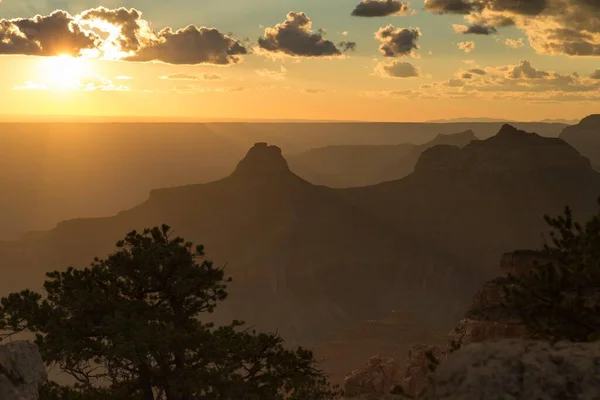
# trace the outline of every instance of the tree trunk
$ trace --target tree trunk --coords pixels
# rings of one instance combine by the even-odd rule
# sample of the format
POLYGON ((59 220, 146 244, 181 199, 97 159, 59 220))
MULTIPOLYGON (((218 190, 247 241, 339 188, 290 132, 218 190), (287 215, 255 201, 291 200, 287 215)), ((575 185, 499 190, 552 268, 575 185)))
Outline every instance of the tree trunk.
POLYGON ((154 395, 151 382, 150 375, 150 370, 146 364, 142 364, 139 369, 140 376, 139 381, 140 387, 142 391, 142 396, 143 400, 154 400, 154 395))

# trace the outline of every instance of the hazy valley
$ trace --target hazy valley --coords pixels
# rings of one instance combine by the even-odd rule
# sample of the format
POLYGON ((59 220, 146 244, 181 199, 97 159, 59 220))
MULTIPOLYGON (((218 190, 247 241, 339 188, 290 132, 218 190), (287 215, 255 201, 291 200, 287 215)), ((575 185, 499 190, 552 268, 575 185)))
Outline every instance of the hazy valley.
POLYGON ((202 135, 197 125, 155 125, 150 132, 145 125, 93 125, 100 131, 78 136, 78 140, 60 140, 80 129, 81 125, 65 125, 60 133, 45 130, 46 144, 25 124, 19 136, 1 136, 15 150, 5 163, 3 185, 10 188, 3 200, 4 238, 14 236, 19 230, 53 224, 61 215, 71 215, 52 229, 28 233, 19 239, 0 242, 0 267, 5 278, 0 283, 2 296, 25 287, 38 289, 47 270, 87 266, 94 256, 106 256, 126 232, 167 223, 177 235, 206 246, 207 254, 233 278, 230 297, 211 318, 221 323, 238 318, 262 330, 278 331, 290 342, 313 347, 339 383, 343 373, 358 367, 369 353, 386 349, 400 355, 416 337, 438 340, 462 317, 478 287, 496 275, 500 254, 518 249, 538 248, 543 242, 544 214, 559 214, 567 203, 575 210, 577 219, 585 219, 597 211, 595 200, 600 192, 600 174, 583 154, 596 155, 592 149, 598 142, 599 116, 592 117, 561 132, 556 125, 536 125, 545 135, 525 132, 510 125, 482 124, 425 125, 417 132, 390 125, 374 134, 362 125, 246 125, 242 134, 238 126, 210 125, 202 135), (404 326, 390 342, 388 330, 404 326), (419 145, 402 142, 419 138, 419 145), (367 320, 380 320, 373 325, 365 325, 367 320))

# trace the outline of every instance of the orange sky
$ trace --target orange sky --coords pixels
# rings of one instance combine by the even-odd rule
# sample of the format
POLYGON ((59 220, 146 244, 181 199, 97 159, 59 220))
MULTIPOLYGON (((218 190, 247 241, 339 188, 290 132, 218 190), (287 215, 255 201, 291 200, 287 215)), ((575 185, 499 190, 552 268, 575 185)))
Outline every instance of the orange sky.
POLYGON ((576 119, 598 111, 600 83, 597 57, 600 53, 600 10, 588 10, 589 0, 548 0, 544 9, 529 5, 518 9, 507 0, 504 10, 487 8, 456 16, 448 8, 448 0, 419 0, 404 4, 398 0, 367 0, 347 8, 309 1, 305 3, 290 1, 278 5, 281 11, 305 8, 308 12, 277 12, 270 0, 257 1, 252 19, 240 23, 227 9, 212 9, 209 19, 200 9, 190 16, 179 11, 160 11, 154 0, 147 0, 145 9, 120 8, 116 6, 140 6, 133 0, 99 9, 63 2, 65 11, 56 12, 51 3, 36 9, 40 16, 32 18, 17 0, 5 0, 0 6, 7 16, 0 32, 0 105, 3 115, 71 115, 160 117, 210 119, 295 119, 409 121, 463 117, 487 117, 529 121, 550 118, 576 119), (575 21, 590 34, 587 39, 566 37, 562 43, 550 33, 575 21), (570 6, 561 15, 554 7, 559 3, 570 6), (400 11, 383 10, 397 3, 400 11), (592 11, 597 12, 586 19, 581 16, 592 11), (364 17, 374 11, 383 15, 364 17))

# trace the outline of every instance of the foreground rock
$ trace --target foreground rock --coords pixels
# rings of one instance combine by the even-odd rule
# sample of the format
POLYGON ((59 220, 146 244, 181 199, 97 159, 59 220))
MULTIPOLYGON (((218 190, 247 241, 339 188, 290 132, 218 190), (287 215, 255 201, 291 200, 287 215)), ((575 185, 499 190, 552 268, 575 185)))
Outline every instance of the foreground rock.
POLYGON ((47 376, 46 370, 36 345, 28 341, 15 341, 0 346, 0 399, 5 400, 36 400, 39 398, 38 389, 39 384, 45 380, 47 376))
POLYGON ((505 339, 500 341, 471 344, 449 355, 447 359, 440 364, 431 380, 427 395, 427 400, 476 400, 535 399, 540 400, 563 399, 597 399, 600 395, 600 343, 577 343, 561 342, 553 346, 545 342, 519 339, 505 339))

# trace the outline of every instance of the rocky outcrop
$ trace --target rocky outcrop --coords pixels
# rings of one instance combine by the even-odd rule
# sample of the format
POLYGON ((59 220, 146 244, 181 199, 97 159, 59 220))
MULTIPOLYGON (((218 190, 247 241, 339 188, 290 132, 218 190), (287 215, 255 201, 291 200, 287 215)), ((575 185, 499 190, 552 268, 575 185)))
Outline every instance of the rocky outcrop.
POLYGON ((379 356, 375 356, 370 358, 365 366, 358 370, 353 371, 344 381, 344 392, 347 397, 366 396, 365 399, 377 399, 386 394, 390 393, 400 378, 400 365, 393 359, 383 359, 379 356))
POLYGON ((289 174, 290 170, 287 162, 282 155, 282 151, 279 147, 262 142, 258 142, 253 146, 239 163, 232 175, 238 177, 267 177, 280 176, 283 174, 289 174))
POLYGON ((447 340, 447 330, 430 326, 421 319, 418 313, 407 310, 395 310, 384 317, 379 319, 362 321, 351 326, 340 333, 333 339, 316 343, 312 349, 320 365, 327 373, 331 381, 337 384, 342 384, 349 371, 363 368, 365 361, 374 355, 385 355, 386 359, 392 359, 396 362, 402 362, 414 344, 421 341, 428 343, 443 345, 447 340))
POLYGON ((565 127, 559 137, 564 140, 575 148, 583 155, 589 158, 596 170, 600 170, 600 114, 593 114, 584 118, 577 124, 565 127))
POLYGON ((408 358, 401 372, 399 384, 407 394, 417 394, 422 392, 426 387, 430 373, 432 357, 439 360, 445 358, 446 354, 446 350, 437 346, 421 345, 414 345, 408 353, 408 358))
POLYGON ((47 375, 45 367, 40 355, 37 345, 27 341, 15 341, 0 346, 0 399, 5 400, 36 400, 39 398, 38 391, 38 386, 46 379, 47 375))
POLYGON ((433 147, 423 152, 415 167, 415 172, 449 172, 472 173, 508 172, 527 172, 551 170, 572 170, 576 171, 591 170, 590 161, 562 139, 545 137, 519 130, 506 123, 496 135, 485 140, 472 141, 462 148, 448 145, 441 145, 433 147))
POLYGON ((560 342, 553 346, 545 342, 517 339, 507 339, 499 341, 471 344, 455 352, 442 362, 431 377, 426 396, 427 400, 462 400, 547 399, 597 399, 600 388, 600 370, 597 365, 600 358, 600 342, 582 343, 560 342))
MULTIPOLYGON (((512 338, 521 338, 527 334, 525 326, 514 316, 507 313, 505 309, 501 307, 502 297, 502 286, 506 281, 509 274, 518 275, 522 274, 531 268, 537 263, 544 263, 550 261, 548 257, 538 251, 520 250, 502 255, 500 266, 503 275, 485 283, 475 295, 464 317, 448 335, 447 344, 441 347, 421 344, 412 347, 400 370, 393 375, 397 379, 396 384, 402 387, 404 392, 413 397, 419 397, 427 386, 433 358, 443 363, 456 350, 475 343, 512 338)), ((367 391, 373 385, 367 384, 370 374, 361 372, 362 388, 367 391)), ((369 395, 376 399, 382 399, 380 392, 363 392, 364 395, 369 395)))

